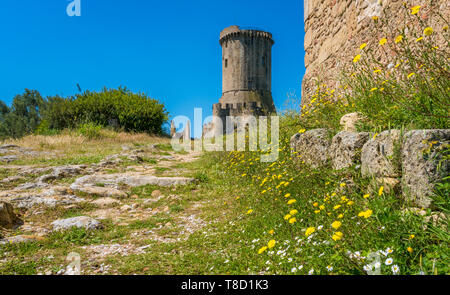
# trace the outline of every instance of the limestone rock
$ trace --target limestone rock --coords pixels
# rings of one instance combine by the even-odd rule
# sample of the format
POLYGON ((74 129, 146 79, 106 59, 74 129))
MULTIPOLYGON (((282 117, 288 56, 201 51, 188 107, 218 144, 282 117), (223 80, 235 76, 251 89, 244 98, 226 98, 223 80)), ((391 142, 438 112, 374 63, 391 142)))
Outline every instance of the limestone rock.
POLYGON ((80 203, 85 200, 74 195, 54 196, 50 196, 43 194, 41 195, 31 195, 15 198, 10 201, 14 203, 17 208, 22 208, 29 209, 35 206, 55 207, 59 205, 70 205, 80 203))
POLYGON ((374 138, 370 138, 363 146, 361 156, 361 172, 363 176, 370 177, 372 176, 377 177, 391 177, 395 178, 400 176, 400 161, 399 159, 401 151, 401 134, 400 130, 388 130, 382 132, 374 138))
POLYGON ((9 163, 18 159, 18 156, 14 155, 6 155, 8 156, 4 156, 0 157, 0 162, 4 162, 9 163))
POLYGON ((100 198, 91 202, 91 203, 99 206, 100 207, 105 207, 117 204, 119 204, 121 203, 117 200, 113 198, 107 197, 103 198, 100 198))
POLYGON ((297 161, 304 161, 313 168, 317 168, 323 166, 328 162, 329 158, 329 150, 331 143, 331 139, 329 136, 327 129, 314 129, 308 131, 304 133, 299 133, 292 136, 290 141, 291 149, 293 152, 297 161))
POLYGON ((5 178, 2 180, 1 179, 1 183, 8 183, 18 181, 24 179, 24 177, 23 176, 15 175, 17 176, 12 176, 5 178))
POLYGON ((14 236, 5 238, 0 240, 0 245, 9 244, 27 243, 31 242, 40 241, 44 240, 44 238, 36 236, 18 235, 19 236, 14 236))
POLYGON ((14 212, 13 207, 11 204, 4 202, 0 202, 0 227, 11 229, 17 228, 19 226, 23 224, 23 222, 16 216, 14 212))
POLYGON ((90 195, 104 197, 108 197, 119 198, 119 199, 123 198, 127 198, 128 195, 124 192, 120 190, 110 187, 89 186, 82 186, 74 188, 74 190, 80 192, 90 195))
POLYGON ((366 132, 362 132, 358 133, 354 132, 342 131, 332 138, 332 143, 330 149, 330 156, 332 160, 333 169, 337 170, 350 167, 355 164, 357 164, 360 162, 361 150, 364 144, 368 141, 370 137, 370 133, 366 132))
POLYGON ((340 124, 344 131, 355 132, 357 131, 357 124, 363 120, 363 118, 361 114, 356 112, 352 113, 350 113, 343 116, 340 120, 340 124))
POLYGON ((72 227, 83 228, 90 230, 98 229, 102 227, 101 223, 95 219, 85 216, 79 216, 77 217, 57 220, 53 222, 52 221, 53 230, 55 231, 62 230, 66 230, 72 228, 72 227))
POLYGON ((431 197, 435 184, 441 181, 445 177, 449 175, 450 169, 450 164, 448 160, 443 160, 445 149, 449 149, 450 139, 450 128, 443 130, 415 130, 407 132, 403 137, 402 160, 402 188, 404 197, 419 206, 427 209, 432 203, 431 197))

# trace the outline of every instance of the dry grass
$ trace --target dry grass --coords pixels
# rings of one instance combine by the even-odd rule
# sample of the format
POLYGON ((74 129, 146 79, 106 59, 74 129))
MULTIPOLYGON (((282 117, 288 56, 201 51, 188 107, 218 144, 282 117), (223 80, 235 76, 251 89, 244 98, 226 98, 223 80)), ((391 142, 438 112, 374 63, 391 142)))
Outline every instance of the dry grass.
POLYGON ((171 139, 146 134, 144 133, 136 133, 116 132, 103 129, 104 137, 99 139, 89 139, 72 131, 64 131, 63 133, 56 135, 29 135, 19 139, 9 139, 1 143, 4 144, 14 144, 23 147, 30 148, 34 150, 42 151, 57 150, 62 151, 75 150, 80 148, 87 149, 93 149, 105 147, 118 146, 124 144, 151 144, 168 143, 171 139))

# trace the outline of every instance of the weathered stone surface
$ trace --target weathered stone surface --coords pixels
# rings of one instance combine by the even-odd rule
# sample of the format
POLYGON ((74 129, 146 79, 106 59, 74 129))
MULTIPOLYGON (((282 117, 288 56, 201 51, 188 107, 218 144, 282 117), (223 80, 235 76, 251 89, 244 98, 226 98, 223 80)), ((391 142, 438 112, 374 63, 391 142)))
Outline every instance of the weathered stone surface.
POLYGON ((16 228, 22 224, 24 223, 16 216, 14 212, 13 207, 11 204, 4 202, 0 202, 0 227, 11 229, 16 228))
POLYGON ((340 120, 340 124, 344 131, 355 132, 357 131, 357 124, 363 120, 363 118, 360 113, 355 112, 354 113, 350 113, 343 116, 340 120))
POLYGON ((194 182, 194 178, 178 177, 158 177, 150 175, 146 175, 133 173, 120 173, 118 174, 105 174, 89 175, 78 178, 70 187, 75 191, 81 191, 85 187, 95 187, 95 185, 100 183, 106 186, 103 188, 109 188, 111 187, 116 188, 120 184, 126 185, 132 187, 147 185, 169 186, 184 185, 194 182))
POLYGON ((119 199, 128 197, 126 193, 120 190, 110 187, 89 186, 81 186, 73 189, 76 191, 81 192, 90 195, 105 197, 108 197, 119 198, 119 199))
POLYGON ((53 230, 55 231, 62 230, 66 230, 72 228, 72 227, 83 228, 90 230, 98 229, 102 227, 101 223, 95 219, 85 216, 79 216, 77 217, 57 220, 53 222, 52 221, 53 230))
POLYGON ((0 245, 9 244, 27 243, 31 242, 40 241, 44 240, 44 238, 36 236, 20 235, 16 236, 13 236, 5 238, 0 240, 0 245))
POLYGON ((333 169, 337 170, 350 167, 355 164, 359 164, 361 157, 361 150, 364 144, 368 141, 370 137, 370 133, 366 132, 362 132, 358 133, 354 132, 342 131, 332 138, 332 143, 330 149, 330 156, 332 160, 333 169))
POLYGON ((161 191, 157 190, 153 190, 155 191, 152 191, 151 196, 154 198, 158 197, 162 195, 161 191))
POLYGON ((10 201, 14 203, 17 208, 24 208, 29 209, 35 206, 55 207, 59 205, 70 205, 80 203, 85 200, 74 195, 54 196, 47 196, 43 194, 39 195, 31 195, 15 198, 10 201))
POLYGON ((121 202, 116 199, 108 197, 104 197, 106 198, 100 198, 93 201, 91 203, 96 205, 100 207, 105 207, 117 204, 121 204, 119 203, 121 202))
POLYGON ((400 130, 387 130, 376 136, 369 139, 364 145, 362 149, 361 160, 361 171, 363 176, 372 177, 370 176, 379 177, 399 177, 401 169, 400 167, 401 139, 401 134, 400 130))
POLYGON ((14 155, 6 155, 8 156, 4 156, 0 157, 0 162, 4 162, 9 163, 18 159, 18 156, 14 155))
POLYGON ((441 181, 445 177, 449 175, 450 169, 450 164, 448 160, 443 160, 443 151, 449 148, 450 140, 450 128, 443 130, 415 130, 407 132, 403 137, 402 160, 402 189, 404 197, 419 206, 427 209, 432 203, 431 197, 435 184, 441 181))
POLYGON ((24 177, 22 176, 15 175, 17 176, 12 176, 5 178, 0 181, 2 183, 8 183, 18 181, 24 179, 24 177))
POLYGON ((12 149, 19 148, 19 146, 12 144, 4 144, 0 146, 0 149, 12 149))
POLYGON ((324 165, 328 162, 329 158, 329 149, 331 145, 331 139, 328 133, 328 129, 314 129, 304 132, 306 133, 299 133, 292 136, 290 141, 291 149, 294 153, 297 152, 296 157, 295 157, 297 161, 303 161, 307 164, 314 168, 317 168, 324 165))

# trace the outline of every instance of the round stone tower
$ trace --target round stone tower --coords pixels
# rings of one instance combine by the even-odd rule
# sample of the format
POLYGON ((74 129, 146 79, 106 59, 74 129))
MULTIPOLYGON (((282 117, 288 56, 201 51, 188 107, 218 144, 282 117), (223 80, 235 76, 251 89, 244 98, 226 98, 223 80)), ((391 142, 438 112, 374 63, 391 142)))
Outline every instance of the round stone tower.
POLYGON ((275 111, 274 105, 271 92, 271 50, 274 42, 270 33, 255 29, 242 30, 237 26, 231 26, 220 32, 220 44, 222 48, 222 66, 223 72, 222 95, 220 100, 221 108, 227 108, 226 105, 233 109, 238 103, 245 113, 262 113, 267 114, 275 111))

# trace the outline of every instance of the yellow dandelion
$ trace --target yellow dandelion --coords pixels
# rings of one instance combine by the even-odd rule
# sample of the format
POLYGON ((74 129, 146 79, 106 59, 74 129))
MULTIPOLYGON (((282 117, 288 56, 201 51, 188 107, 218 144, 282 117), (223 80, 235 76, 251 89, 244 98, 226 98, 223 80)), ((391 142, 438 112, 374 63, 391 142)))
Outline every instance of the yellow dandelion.
POLYGON ((335 210, 336 210, 340 208, 341 206, 342 205, 337 205, 332 208, 335 210))
POLYGON ((284 216, 284 220, 287 220, 291 218, 292 216, 289 214, 288 214, 284 216))
POLYGON ((371 18, 375 21, 376 21, 380 18, 378 16, 374 16, 371 18))
POLYGON ((271 229, 268 233, 271 235, 275 234, 274 233, 274 229, 271 229))
POLYGON ((384 186, 382 186, 379 188, 378 195, 381 196, 383 194, 384 186))
POLYGON ((261 254, 266 251, 268 247, 266 246, 263 247, 258 250, 258 254, 261 254))
POLYGON ((268 243, 267 247, 270 249, 274 247, 276 243, 276 241, 274 240, 270 240, 268 243))
POLYGON ((420 37, 416 39, 416 42, 418 42, 424 39, 422 38, 424 37, 420 37))
POLYGON ((379 42, 379 45, 382 46, 387 43, 387 39, 386 38, 382 38, 379 42))
POLYGON ((331 225, 334 229, 338 229, 340 226, 341 228, 342 222, 338 221, 334 221, 331 225))
POLYGON ((413 253, 413 248, 412 247, 408 247, 407 250, 409 253, 413 253))
POLYGON ((367 45, 367 43, 364 43, 360 45, 360 50, 363 50, 367 45))
POLYGON ((296 200, 295 199, 291 199, 286 203, 289 205, 296 203, 296 200))
POLYGON ((292 216, 297 214, 298 212, 298 210, 294 209, 292 210, 288 213, 292 215, 292 216))
POLYGON ((361 58, 361 54, 360 56, 359 54, 355 56, 353 60, 353 63, 357 63, 361 58))
POLYGON ((290 219, 289 218, 289 223, 292 224, 296 222, 296 218, 294 217, 290 219))
POLYGON ((332 237, 333 240, 336 241, 340 240, 343 236, 343 233, 341 232, 335 232, 332 237))
POLYGON ((395 42, 396 44, 402 42, 403 38, 403 36, 402 35, 398 35, 395 39, 395 42))
POLYGON ((339 214, 337 217, 339 219, 341 219, 345 216, 343 214, 339 214))
POLYGON ((253 211, 253 209, 249 209, 246 214, 251 214, 253 211))
POLYGON ((369 198, 370 196, 370 194, 366 194, 362 197, 365 199, 369 198))
POLYGON ((411 14, 413 15, 417 14, 420 10, 421 6, 415 6, 411 8, 411 14))
POLYGON ((346 185, 346 183, 340 183, 340 187, 345 187, 346 185))
POLYGON ((374 87, 375 88, 370 89, 370 92, 376 91, 378 88, 374 87))
POLYGON ((286 198, 287 198, 291 196, 291 195, 292 194, 288 193, 283 196, 286 198))
POLYGON ((409 236, 409 239, 413 239, 415 236, 416 235, 412 234, 409 236))
POLYGON ((430 27, 426 27, 424 30, 424 35, 428 36, 432 35, 433 31, 434 30, 430 27))
POLYGON ((305 233, 306 238, 307 237, 311 235, 311 234, 315 232, 315 227, 311 227, 307 228, 307 229, 305 233))

